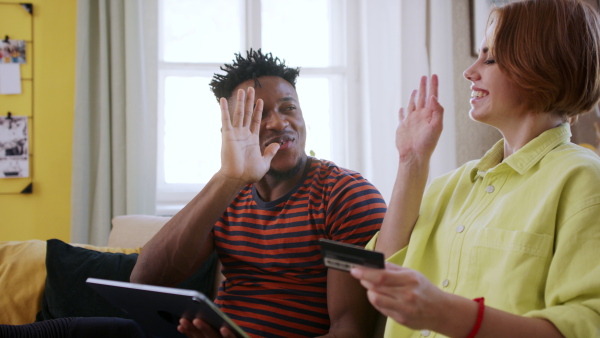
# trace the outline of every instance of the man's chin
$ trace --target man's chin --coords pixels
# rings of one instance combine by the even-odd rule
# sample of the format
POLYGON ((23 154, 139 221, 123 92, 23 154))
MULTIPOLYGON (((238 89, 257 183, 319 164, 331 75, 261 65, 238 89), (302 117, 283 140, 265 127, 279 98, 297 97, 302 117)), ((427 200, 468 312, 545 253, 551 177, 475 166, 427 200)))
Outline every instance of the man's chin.
MULTIPOLYGON (((278 180, 283 180, 290 179, 297 175, 303 168, 305 163, 305 156, 300 156, 297 160, 293 165, 284 166, 280 166, 276 164, 272 163, 271 167, 267 173, 267 175, 278 180)), ((276 160, 275 158, 272 160, 276 160)))

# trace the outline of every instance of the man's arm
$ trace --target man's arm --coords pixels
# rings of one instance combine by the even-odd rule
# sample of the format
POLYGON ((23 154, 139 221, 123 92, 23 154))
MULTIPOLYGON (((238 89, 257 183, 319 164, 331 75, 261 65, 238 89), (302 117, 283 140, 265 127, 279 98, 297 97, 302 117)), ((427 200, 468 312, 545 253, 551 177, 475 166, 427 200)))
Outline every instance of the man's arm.
POLYGON ((322 338, 347 337, 371 337, 373 334, 378 313, 368 300, 365 289, 361 286, 359 281, 354 278, 347 272, 332 269, 328 269, 327 278, 327 300, 330 319, 331 324, 329 332, 322 338))
POLYGON ((225 98, 220 99, 222 120, 222 137, 223 141, 221 167, 199 194, 169 221, 143 248, 130 277, 131 282, 162 285, 174 285, 189 276, 210 254, 214 249, 214 244, 210 234, 213 226, 240 190, 246 185, 260 180, 266 173, 273 157, 279 148, 279 144, 274 143, 267 147, 263 155, 260 150, 258 137, 262 115, 263 101, 259 99, 254 103, 255 94, 253 88, 249 88, 247 95, 242 89, 237 92, 236 106, 231 117, 225 98))
MULTIPOLYGON (((328 212, 326 219, 329 238, 336 241, 362 246, 380 229, 385 213, 386 207, 384 199, 374 186, 366 180, 358 175, 352 175, 347 177, 337 178, 327 208, 328 212)), ((377 310, 368 302, 365 288, 351 279, 355 279, 347 272, 331 269, 327 270, 327 300, 330 323, 329 332, 322 337, 372 337, 378 315, 377 310)))
POLYGON ((214 243, 210 235, 213 226, 242 187, 216 173, 198 195, 170 220, 161 229, 143 248, 139 256, 130 278, 131 282, 137 283, 172 286, 182 281, 197 269, 214 250, 214 243))

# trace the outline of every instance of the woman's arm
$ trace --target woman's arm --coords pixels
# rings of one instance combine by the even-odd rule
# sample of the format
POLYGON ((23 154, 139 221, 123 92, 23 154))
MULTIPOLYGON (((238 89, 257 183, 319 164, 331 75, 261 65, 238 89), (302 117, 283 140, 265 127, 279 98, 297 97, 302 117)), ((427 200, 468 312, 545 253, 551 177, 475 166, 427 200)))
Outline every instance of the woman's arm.
POLYGON ((377 310, 401 324, 415 330, 431 330, 452 337, 467 337, 471 333, 479 315, 483 315, 477 337, 563 337, 556 327, 550 322, 544 319, 530 318, 512 314, 486 306, 480 314, 479 309, 479 303, 469 299, 442 291, 425 278, 422 274, 414 270, 387 263, 385 269, 378 270, 374 269, 354 268, 351 272, 354 277, 359 279, 364 287, 368 290, 367 294, 370 302, 377 310))
POLYGON ((400 122, 396 132, 396 144, 399 154, 399 166, 391 198, 376 246, 376 250, 384 252, 387 258, 407 245, 414 226, 418 218, 421 203, 428 177, 430 159, 441 134, 443 118, 443 108, 437 100, 438 90, 438 78, 434 74, 431 78, 428 97, 427 92, 427 79, 424 75, 421 79, 419 90, 412 91, 406 111, 401 107, 400 112, 400 122))

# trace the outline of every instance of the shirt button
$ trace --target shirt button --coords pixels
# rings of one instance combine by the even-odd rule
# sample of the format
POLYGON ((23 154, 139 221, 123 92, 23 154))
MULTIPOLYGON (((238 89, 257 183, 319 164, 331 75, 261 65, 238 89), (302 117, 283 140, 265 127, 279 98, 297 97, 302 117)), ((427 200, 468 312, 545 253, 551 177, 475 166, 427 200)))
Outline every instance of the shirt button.
POLYGON ((421 332, 422 336, 427 337, 429 336, 431 332, 428 330, 422 330, 421 332))
POLYGON ((449 284, 449 280, 447 279, 445 279, 442 284, 443 287, 447 287, 449 284))
POLYGON ((458 227, 457 225, 456 231, 459 233, 463 232, 465 228, 463 225, 459 225, 458 227))
POLYGON ((486 192, 490 193, 494 192, 495 189, 493 185, 488 185, 486 188, 486 192))

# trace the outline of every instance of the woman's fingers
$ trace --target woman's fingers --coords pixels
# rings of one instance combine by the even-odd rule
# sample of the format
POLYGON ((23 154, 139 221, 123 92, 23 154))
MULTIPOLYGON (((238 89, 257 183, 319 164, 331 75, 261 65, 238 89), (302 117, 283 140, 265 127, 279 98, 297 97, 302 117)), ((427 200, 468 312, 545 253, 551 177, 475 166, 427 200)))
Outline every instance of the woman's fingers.
POLYGON ((405 119, 405 115, 404 108, 400 108, 399 113, 399 120, 402 121, 405 119))
POLYGON ((425 107, 426 100, 427 94, 427 78, 426 76, 422 76, 420 80, 419 93, 416 108, 419 109, 425 107))
POLYGON ((430 108, 432 112, 431 120, 431 124, 434 125, 441 125, 443 122, 443 113, 444 109, 443 108, 439 103, 437 97, 438 96, 431 96, 430 101, 430 108))
POLYGON ((437 98, 438 96, 438 88, 439 80, 437 75, 435 74, 434 73, 431 77, 429 92, 429 97, 433 96, 437 98))
POLYGON ((417 90, 413 90, 411 93, 407 107, 407 114, 409 114, 415 110, 416 108, 416 104, 415 99, 416 101, 417 90))
POLYGON ((428 81, 427 76, 422 76, 420 80, 419 89, 417 90, 412 90, 407 107, 407 112, 410 113, 418 109, 429 107, 430 97, 438 97, 439 80, 437 75, 433 74, 430 81, 428 91, 427 84, 428 81))

